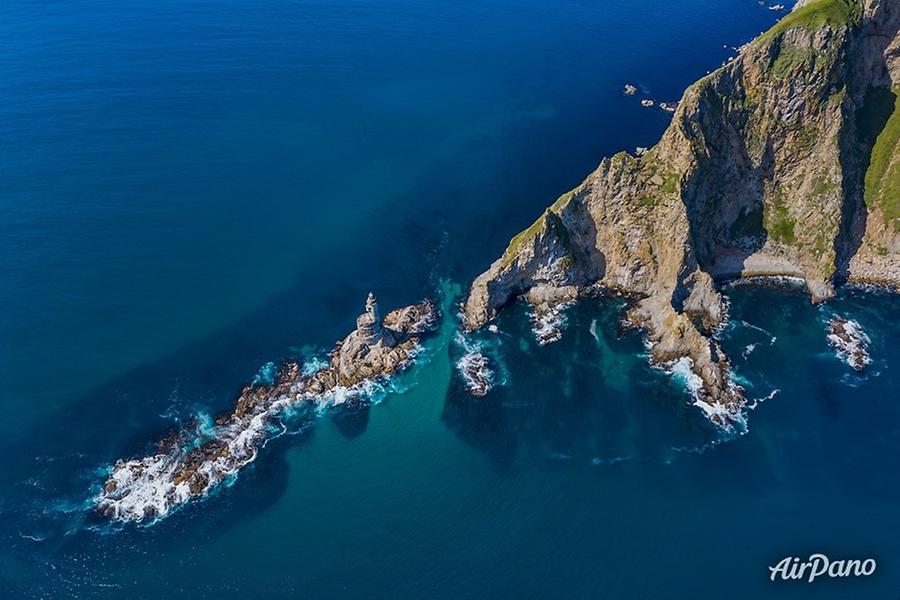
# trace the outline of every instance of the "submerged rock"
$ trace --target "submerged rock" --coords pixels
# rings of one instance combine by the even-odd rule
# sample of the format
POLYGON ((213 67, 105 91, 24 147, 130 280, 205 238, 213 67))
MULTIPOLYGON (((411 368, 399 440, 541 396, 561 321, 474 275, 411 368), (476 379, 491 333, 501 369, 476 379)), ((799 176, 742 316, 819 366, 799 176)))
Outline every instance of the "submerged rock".
POLYGON ((840 317, 835 317, 828 322, 828 343, 835 348, 837 355, 857 372, 861 371, 872 361, 868 352, 870 339, 860 326, 858 322, 840 317))
POLYGON ((236 400, 233 412, 217 417, 212 432, 203 435, 188 428, 168 436, 157 445, 157 453, 141 458, 117 461, 96 502, 97 508, 110 518, 122 521, 138 521, 163 515, 177 505, 204 494, 254 459, 259 448, 269 436, 272 424, 287 410, 332 403, 359 402, 367 386, 407 366, 419 347, 420 337, 433 328, 437 320, 437 311, 430 301, 395 310, 380 320, 376 299, 370 293, 365 311, 357 320, 357 328, 341 341, 331 353, 330 364, 309 375, 304 374, 297 362, 287 361, 280 367, 273 383, 246 385, 236 400))

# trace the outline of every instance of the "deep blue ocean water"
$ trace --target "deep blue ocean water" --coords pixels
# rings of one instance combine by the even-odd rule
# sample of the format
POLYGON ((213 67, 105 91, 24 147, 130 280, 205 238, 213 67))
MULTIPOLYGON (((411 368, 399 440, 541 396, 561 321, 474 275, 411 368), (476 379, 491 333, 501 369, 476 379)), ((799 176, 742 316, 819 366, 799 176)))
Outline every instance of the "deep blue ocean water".
POLYGON ((425 1, 8 2, 0 10, 0 329, 0 598, 482 597, 487 598, 887 598, 900 591, 900 454, 900 381, 891 373, 900 358, 900 298, 850 291, 820 308, 795 289, 739 286, 729 291, 732 323, 721 335, 751 398, 769 398, 748 413, 748 432, 727 437, 706 423, 678 378, 648 366, 640 334, 620 330, 617 301, 591 301, 569 311, 562 341, 537 346, 523 308, 515 305, 499 319, 500 334, 483 336, 506 380, 476 403, 460 389, 452 309, 417 366, 393 380, 391 391, 369 410, 325 416, 272 441, 232 484, 151 526, 112 527, 89 508, 111 462, 147 451, 155 439, 196 414, 217 413, 270 360, 321 355, 350 329, 369 289, 389 308, 467 285, 556 196, 575 185, 607 154, 654 143, 668 119, 620 93, 626 81, 640 85, 642 96, 669 101, 779 16, 754 0, 449 2, 425 1), (816 551, 838 558, 878 558, 878 572, 866 580, 769 583, 767 567, 787 555, 806 557, 816 551), (825 343, 825 324, 832 313, 854 317, 872 337, 873 365, 856 376, 825 343))

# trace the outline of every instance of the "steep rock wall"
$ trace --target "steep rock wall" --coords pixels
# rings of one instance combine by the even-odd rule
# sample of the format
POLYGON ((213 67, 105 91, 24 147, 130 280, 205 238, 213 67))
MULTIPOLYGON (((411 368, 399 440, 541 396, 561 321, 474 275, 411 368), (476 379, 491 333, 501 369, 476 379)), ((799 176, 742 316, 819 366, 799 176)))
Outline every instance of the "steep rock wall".
POLYGON ((896 0, 814 0, 800 4, 772 29, 741 49, 736 58, 687 89, 659 143, 639 157, 624 152, 608 158, 575 189, 556 200, 533 225, 513 238, 502 256, 473 282, 464 310, 468 329, 484 326, 503 306, 520 295, 566 298, 600 288, 620 290, 638 297, 628 317, 647 331, 654 361, 690 358, 693 371, 703 379, 706 400, 716 406, 722 423, 738 413, 743 400, 740 388, 729 381, 729 361, 711 334, 724 318, 725 308, 714 283, 722 279, 760 275, 789 275, 803 278, 814 302, 832 297, 835 285, 851 280, 897 285, 900 280, 900 197, 900 113, 896 99, 900 71, 899 10, 896 0))

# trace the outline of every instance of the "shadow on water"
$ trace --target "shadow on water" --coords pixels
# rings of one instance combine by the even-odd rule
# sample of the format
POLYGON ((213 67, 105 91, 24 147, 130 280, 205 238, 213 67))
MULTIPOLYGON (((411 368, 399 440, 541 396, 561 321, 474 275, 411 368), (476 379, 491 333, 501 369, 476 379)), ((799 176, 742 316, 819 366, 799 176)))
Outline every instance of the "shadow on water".
POLYGON ((353 439, 363 434, 368 427, 370 416, 370 405, 365 404, 361 404, 353 408, 341 411, 331 417, 332 422, 334 423, 338 431, 348 439, 353 439))
MULTIPOLYGON (((753 498, 789 489, 830 491, 836 484, 867 501, 891 498, 897 484, 852 467, 847 458, 864 463, 866 454, 889 443, 892 434, 862 407, 868 403, 866 388, 849 389, 839 381, 846 370, 827 345, 820 311, 798 287, 741 285, 732 289, 734 327, 723 335, 723 344, 732 356, 739 357, 747 344, 755 343, 759 350, 736 362, 738 372, 748 378, 747 398, 764 399, 776 388, 781 392, 748 413, 749 433, 725 435, 706 420, 685 389, 671 376, 647 365, 639 332, 617 333, 617 309, 587 302, 569 310, 562 340, 544 347, 536 346, 524 305, 516 303, 498 318, 499 334, 475 333, 502 339, 502 360, 508 365, 509 381, 479 400, 468 396, 459 381, 453 381, 445 397, 442 420, 462 441, 484 453, 498 472, 519 474, 533 468, 593 470, 600 481, 662 494, 700 492, 711 499, 753 498), (848 428, 848 420, 860 425, 848 428)), ((871 384, 894 386, 890 381, 873 376, 871 384)), ((451 347, 451 361, 458 356, 451 347)))
MULTIPOLYGON (((502 341, 501 359, 508 367, 509 381, 492 389, 485 398, 476 399, 468 395, 456 377, 446 394, 442 420, 461 440, 485 453, 498 470, 505 471, 536 460, 594 466, 628 462, 663 463, 672 459, 675 447, 700 447, 714 438, 715 431, 687 401, 689 395, 663 371, 649 367, 640 332, 620 329, 621 303, 607 300, 585 301, 569 310, 562 340, 540 347, 532 334, 526 308, 520 303, 511 307, 497 319, 502 341)), ((460 351, 450 348, 452 362, 460 351)))
MULTIPOLYGON (((461 440, 485 453, 500 472, 512 469, 522 454, 546 448, 547 456, 563 453, 557 445, 560 431, 576 425, 567 419, 572 404, 584 400, 573 393, 571 371, 561 364, 555 365, 548 362, 549 353, 537 349, 523 303, 517 303, 506 310, 498 320, 501 331, 503 357, 495 355, 490 357, 494 367, 501 361, 509 365, 509 383, 495 387, 484 398, 474 398, 467 393, 459 377, 454 377, 447 391, 442 416, 444 422, 461 440), (527 384, 522 383, 523 369, 527 369, 532 378, 527 384), (541 385, 547 378, 555 376, 552 385, 541 385)), ((573 346, 573 336, 566 336, 551 347, 563 352, 573 346)), ((462 352, 451 345, 448 351, 454 364, 462 352)), ((478 331, 473 336, 478 337, 494 335, 478 331)))

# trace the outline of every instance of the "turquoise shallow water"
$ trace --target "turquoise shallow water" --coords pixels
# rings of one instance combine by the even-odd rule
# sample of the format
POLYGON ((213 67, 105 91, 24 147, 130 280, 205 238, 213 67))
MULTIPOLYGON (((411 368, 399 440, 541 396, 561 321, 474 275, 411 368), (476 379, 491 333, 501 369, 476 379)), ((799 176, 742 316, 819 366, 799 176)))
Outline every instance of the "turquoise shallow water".
POLYGON ((721 335, 752 398, 769 398, 748 414, 748 433, 730 438, 708 426, 679 380, 648 366, 639 334, 618 330, 619 304, 597 300, 570 310, 562 341, 539 348, 523 308, 515 305, 499 321, 501 334, 480 334, 507 380, 482 401, 470 401, 453 369, 459 354, 451 311, 417 367, 399 376, 372 409, 291 423, 231 485, 150 527, 111 527, 87 508, 106 467, 119 457, 139 454, 180 421, 227 408, 238 388, 271 359, 320 355, 348 330, 370 288, 388 308, 468 282, 553 198, 579 181, 604 154, 653 143, 667 118, 620 95, 625 81, 635 81, 657 100, 670 99, 778 16, 753 1, 616 2, 398 2, 7 3, 0 7, 0 124, 0 303, 0 402, 4 461, 0 471, 0 593, 10 598, 487 597, 695 598, 700 597, 889 597, 898 590, 897 378, 898 298, 850 292, 820 308, 792 289, 738 287, 731 291, 733 324, 721 335), (771 584, 766 567, 785 555, 878 558, 877 575, 863 580, 771 584), (825 345, 824 326, 831 312, 852 316, 872 337, 873 366, 860 378, 825 345))

